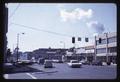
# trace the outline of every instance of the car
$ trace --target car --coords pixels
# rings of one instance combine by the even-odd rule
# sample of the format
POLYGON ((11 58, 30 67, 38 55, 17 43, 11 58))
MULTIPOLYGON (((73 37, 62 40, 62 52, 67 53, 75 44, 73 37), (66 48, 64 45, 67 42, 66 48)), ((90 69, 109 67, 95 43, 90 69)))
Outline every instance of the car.
POLYGON ((104 66, 108 64, 106 62, 102 62, 103 67, 104 66))
POLYGON ((100 61, 94 61, 93 60, 92 65, 101 66, 104 64, 100 61))
POLYGON ((59 60, 58 63, 63 63, 63 61, 61 60, 59 60))
POLYGON ((111 65, 111 62, 107 62, 107 65, 111 65))
POLYGON ((44 64, 44 68, 53 68, 53 64, 52 60, 45 60, 44 64))
POLYGON ((58 63, 60 61, 56 59, 51 60, 55 63, 58 63))
POLYGON ((79 69, 82 65, 82 63, 77 60, 70 60, 70 62, 68 64, 69 66, 74 68, 75 67, 79 67, 79 69))
POLYGON ((22 65, 27 65, 34 64, 29 60, 19 60, 17 63, 17 64, 22 65))
POLYGON ((85 60, 81 60, 80 63, 82 63, 84 65, 90 65, 90 62, 85 60))
POLYGON ((37 62, 35 58, 36 57, 32 57, 30 61, 33 63, 37 63, 37 62))
POLYGON ((56 59, 52 60, 54 63, 63 63, 63 61, 61 60, 56 59))

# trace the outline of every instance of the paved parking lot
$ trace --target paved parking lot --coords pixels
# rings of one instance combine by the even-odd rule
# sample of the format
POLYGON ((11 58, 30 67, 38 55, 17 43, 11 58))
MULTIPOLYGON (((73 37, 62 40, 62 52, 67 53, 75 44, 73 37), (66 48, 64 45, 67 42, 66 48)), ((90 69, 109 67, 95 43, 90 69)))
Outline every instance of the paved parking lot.
POLYGON ((66 63, 54 63, 53 66, 54 64, 54 68, 44 68, 43 65, 36 64, 30 65, 28 66, 42 71, 37 72, 31 72, 17 73, 5 74, 5 77, 8 79, 115 79, 117 75, 117 67, 115 65, 105 66, 98 66, 84 65, 80 68, 73 68, 69 67, 66 63))

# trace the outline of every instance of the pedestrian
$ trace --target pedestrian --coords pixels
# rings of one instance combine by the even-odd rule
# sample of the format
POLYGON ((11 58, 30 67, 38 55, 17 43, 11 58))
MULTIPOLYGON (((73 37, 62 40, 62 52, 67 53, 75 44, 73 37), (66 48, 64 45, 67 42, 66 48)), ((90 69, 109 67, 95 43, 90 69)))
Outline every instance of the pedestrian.
POLYGON ((9 48, 7 51, 7 62, 10 62, 11 52, 11 50, 9 48))

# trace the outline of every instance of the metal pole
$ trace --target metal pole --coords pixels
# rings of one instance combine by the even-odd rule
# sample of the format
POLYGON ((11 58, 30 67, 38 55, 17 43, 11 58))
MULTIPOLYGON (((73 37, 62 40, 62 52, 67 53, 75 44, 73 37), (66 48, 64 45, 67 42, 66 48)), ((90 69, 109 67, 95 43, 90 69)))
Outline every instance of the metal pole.
POLYGON ((96 53, 97 55, 96 50, 96 35, 95 38, 95 47, 94 51, 95 55, 94 54, 94 59, 96 62, 96 53))
POLYGON ((74 42, 74 56, 76 56, 77 58, 78 61, 78 57, 76 54, 76 44, 74 42))
MULTIPOLYGON (((19 55, 19 36, 20 34, 18 32, 17 37, 17 63, 18 61, 18 57, 19 59, 18 53, 19 55)), ((26 33, 21 33, 24 34, 26 33)))
POLYGON ((19 44, 19 32, 17 35, 17 63, 18 61, 18 56, 19 44))
POLYGON ((105 33, 106 35, 106 61, 108 62, 109 61, 108 58, 108 35, 109 34, 105 33))

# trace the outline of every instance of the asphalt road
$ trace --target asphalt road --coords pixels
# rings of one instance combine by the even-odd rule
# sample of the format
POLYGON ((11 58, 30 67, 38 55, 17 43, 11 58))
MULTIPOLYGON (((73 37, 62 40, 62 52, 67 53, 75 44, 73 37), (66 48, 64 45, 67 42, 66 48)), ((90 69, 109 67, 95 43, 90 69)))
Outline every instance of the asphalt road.
POLYGON ((35 64, 28 66, 42 71, 37 72, 26 72, 16 73, 6 74, 4 75, 6 79, 116 79, 117 75, 117 66, 113 65, 107 66, 98 66, 84 65, 80 68, 73 68, 69 67, 66 63, 54 63, 53 66, 54 64, 54 68, 44 68, 43 65, 35 64))

